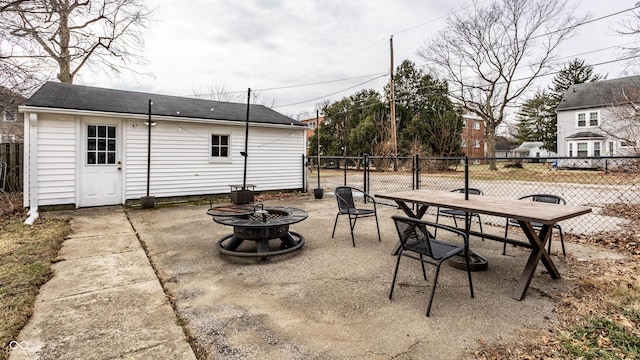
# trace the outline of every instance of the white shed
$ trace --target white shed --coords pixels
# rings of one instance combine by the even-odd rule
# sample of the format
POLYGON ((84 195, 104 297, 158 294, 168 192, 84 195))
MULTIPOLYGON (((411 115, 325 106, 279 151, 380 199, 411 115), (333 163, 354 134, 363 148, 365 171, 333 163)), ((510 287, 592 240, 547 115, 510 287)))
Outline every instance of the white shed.
MULTIPOLYGON (((243 183, 245 132, 247 105, 241 104, 48 82, 39 89, 20 109, 25 115, 24 188, 24 204, 36 214, 38 206, 71 204, 78 207, 124 204, 147 195, 147 152, 149 107, 152 119, 149 194, 157 198, 229 193, 230 185, 243 183)), ((302 189, 304 185, 303 158, 305 151, 305 125, 262 105, 249 105, 249 128, 246 184, 256 184, 256 191, 302 189)))

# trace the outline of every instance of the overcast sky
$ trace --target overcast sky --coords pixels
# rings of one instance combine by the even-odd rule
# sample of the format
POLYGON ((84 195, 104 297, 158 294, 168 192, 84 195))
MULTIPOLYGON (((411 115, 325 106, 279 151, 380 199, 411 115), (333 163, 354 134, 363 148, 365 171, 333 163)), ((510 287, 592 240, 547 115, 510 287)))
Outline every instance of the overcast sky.
MULTIPOLYGON (((459 0, 370 0, 364 1, 342 0, 244 0, 240 1, 180 0, 148 0, 157 20, 145 34, 145 56, 149 64, 138 70, 152 75, 111 79, 84 75, 76 82, 81 84, 182 96, 191 96, 221 88, 236 95, 239 102, 245 102, 248 87, 256 91, 262 103, 296 119, 299 113, 306 111, 314 115, 317 104, 326 100, 335 101, 364 88, 371 88, 382 92, 388 77, 390 63, 389 38, 393 34, 394 58, 396 66, 406 58, 424 66, 415 53, 430 37, 445 26, 447 15, 461 9, 467 2, 459 0)), ((558 55, 568 60, 578 57, 593 65, 615 60, 619 55, 612 46, 629 43, 635 40, 612 34, 616 24, 626 15, 617 15, 579 27, 577 36, 564 44, 558 55)), ((581 0, 578 13, 589 13, 596 18, 633 7, 637 0, 581 0)), ((608 79, 624 76, 624 63, 612 63, 595 66, 596 72, 608 74, 608 79)))

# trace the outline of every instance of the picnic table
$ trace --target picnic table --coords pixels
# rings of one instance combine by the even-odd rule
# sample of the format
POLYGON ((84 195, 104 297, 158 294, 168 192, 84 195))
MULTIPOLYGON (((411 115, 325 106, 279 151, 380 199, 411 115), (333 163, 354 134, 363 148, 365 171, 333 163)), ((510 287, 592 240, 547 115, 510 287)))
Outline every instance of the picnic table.
POLYGON ((543 202, 524 201, 508 198, 467 194, 454 192, 420 189, 395 192, 383 192, 375 194, 375 197, 394 201, 407 216, 415 218, 422 218, 426 212, 429 206, 434 206, 460 210, 470 213, 478 213, 516 219, 524 232, 528 242, 469 230, 468 222, 464 228, 468 235, 482 236, 489 239, 531 248, 531 252, 513 294, 514 299, 523 300, 538 264, 541 260, 553 280, 561 277, 544 245, 549 240, 553 227, 557 222, 579 216, 591 212, 591 208, 578 206, 552 204, 543 202), (539 232, 535 232, 532 222, 543 224, 539 232), (410 204, 417 205, 415 212, 410 204))

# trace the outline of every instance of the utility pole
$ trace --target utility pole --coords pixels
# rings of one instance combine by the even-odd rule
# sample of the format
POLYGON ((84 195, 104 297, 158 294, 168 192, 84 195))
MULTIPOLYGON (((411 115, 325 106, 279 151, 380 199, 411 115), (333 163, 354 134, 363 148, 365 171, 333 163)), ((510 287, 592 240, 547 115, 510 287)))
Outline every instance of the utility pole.
POLYGON ((394 67, 393 44, 393 35, 390 38, 390 109, 392 141, 392 145, 394 160, 394 172, 396 169, 396 162, 395 158, 397 155, 396 127, 395 104, 394 78, 394 67))

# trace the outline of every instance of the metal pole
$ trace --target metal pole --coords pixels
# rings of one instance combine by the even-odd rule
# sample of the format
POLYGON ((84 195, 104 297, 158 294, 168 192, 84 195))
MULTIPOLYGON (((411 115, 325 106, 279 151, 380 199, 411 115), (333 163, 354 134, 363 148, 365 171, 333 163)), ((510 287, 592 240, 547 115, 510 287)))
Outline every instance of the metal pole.
POLYGON ((344 165, 344 186, 348 185, 347 184, 347 155, 348 133, 348 124, 349 108, 347 104, 346 111, 344 125, 344 145, 343 149, 344 165))
POLYGON ((148 143, 147 166, 147 175, 146 192, 146 196, 149 197, 150 191, 150 172, 151 150, 151 132, 152 122, 151 115, 152 101, 153 100, 149 99, 148 104, 148 143))
POLYGON ((248 152, 248 144, 249 124, 250 102, 251 90, 252 89, 248 88, 247 107, 246 112, 245 135, 244 157, 244 165, 243 182, 242 191, 246 191, 247 164, 248 152))
POLYGON ((316 130, 317 150, 317 183, 318 185, 317 187, 319 190, 320 186, 320 141, 319 114, 319 110, 316 110, 316 130))
POLYGON ((465 194, 465 200, 468 200, 469 198, 469 177, 468 160, 468 156, 465 156, 464 162, 464 168, 465 184, 464 188, 465 194))

